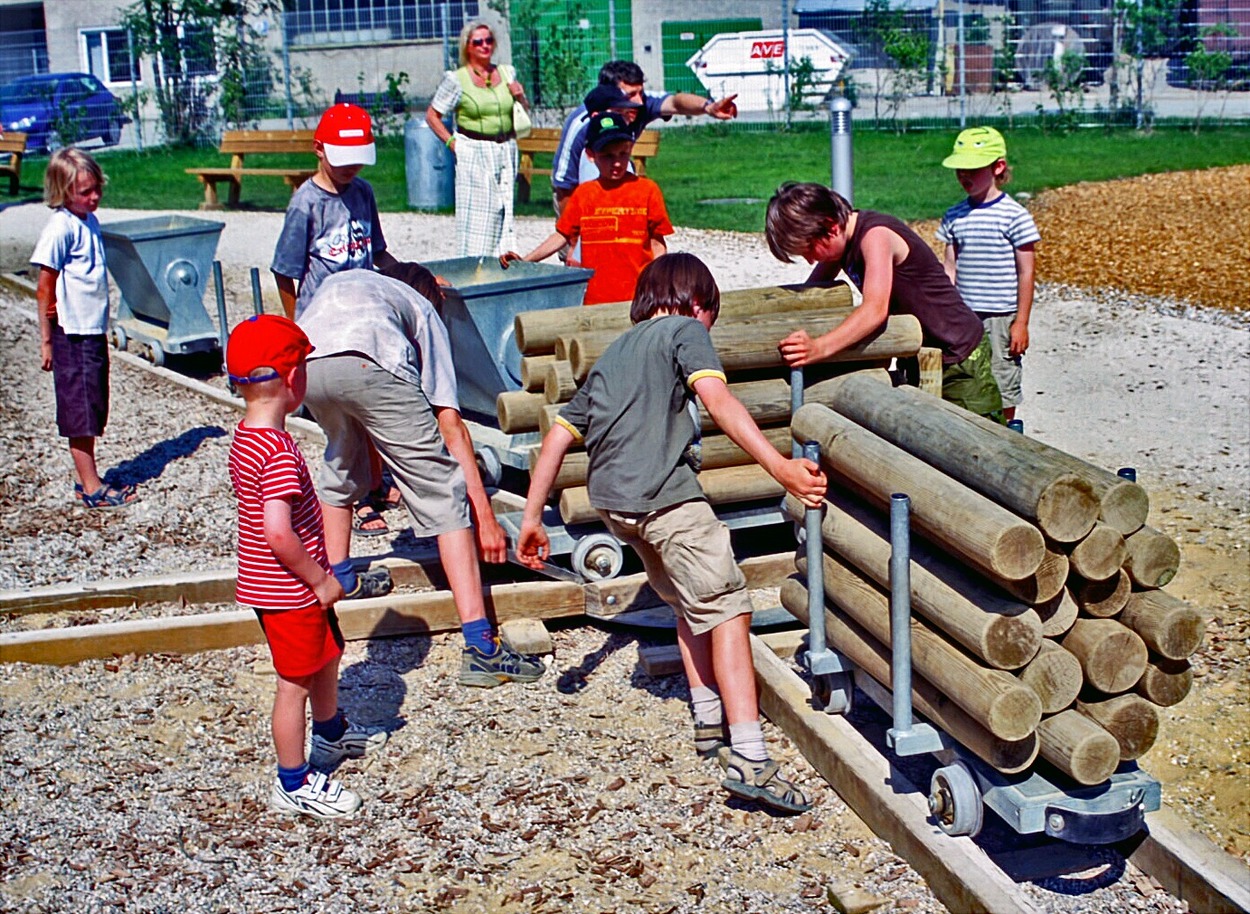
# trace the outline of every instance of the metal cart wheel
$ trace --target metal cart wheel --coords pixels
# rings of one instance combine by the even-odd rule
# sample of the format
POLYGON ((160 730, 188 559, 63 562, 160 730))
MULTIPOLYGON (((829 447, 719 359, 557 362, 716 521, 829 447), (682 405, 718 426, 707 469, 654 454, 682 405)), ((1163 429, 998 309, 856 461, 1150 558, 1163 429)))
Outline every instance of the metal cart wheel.
POLYGON ((127 347, 128 339, 127 335, 123 327, 118 324, 114 324, 110 331, 110 341, 113 347, 120 351, 125 351, 127 347))
POLYGON ((983 804, 981 794, 969 766, 964 761, 956 761, 952 765, 940 768, 933 773, 929 798, 930 811, 937 821, 938 827, 947 835, 975 837, 980 831, 983 823, 983 804))
POLYGON ((611 534, 597 533, 580 538, 576 543, 572 552, 572 568, 588 580, 594 581, 611 579, 617 576, 623 567, 624 557, 621 544, 611 534))
POLYGON ((812 681, 813 705, 816 709, 832 714, 850 714, 853 707, 854 683, 850 673, 817 674, 812 681))
POLYGON ((475 451, 475 460, 484 486, 490 488, 498 488, 502 481, 503 469, 501 460, 492 447, 483 447, 475 451))
POLYGON ((148 343, 144 345, 143 354, 152 364, 159 367, 165 365, 165 353, 162 347, 157 343, 148 343))

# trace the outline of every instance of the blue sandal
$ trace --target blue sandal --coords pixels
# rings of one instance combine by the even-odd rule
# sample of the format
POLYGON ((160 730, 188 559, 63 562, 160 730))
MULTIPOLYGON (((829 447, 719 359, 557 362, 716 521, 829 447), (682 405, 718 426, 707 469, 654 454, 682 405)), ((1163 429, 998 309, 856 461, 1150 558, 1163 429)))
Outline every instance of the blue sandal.
POLYGON ((135 499, 134 490, 128 487, 119 489, 103 484, 95 493, 87 493, 83 491, 81 485, 76 484, 75 491, 84 506, 89 509, 111 509, 125 506, 135 499))

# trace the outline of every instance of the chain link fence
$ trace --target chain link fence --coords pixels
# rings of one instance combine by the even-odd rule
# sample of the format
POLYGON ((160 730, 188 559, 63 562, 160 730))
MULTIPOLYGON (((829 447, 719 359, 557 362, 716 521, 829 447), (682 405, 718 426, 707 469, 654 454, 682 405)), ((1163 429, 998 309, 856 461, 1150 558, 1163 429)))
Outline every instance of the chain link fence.
POLYGON ((107 28, 78 28, 79 60, 66 67, 66 53, 50 55, 44 30, 0 32, 0 92, 18 78, 55 69, 88 71, 100 79, 131 119, 122 143, 143 147, 172 141, 214 143, 223 129, 308 127, 336 98, 357 101, 372 110, 382 135, 402 130, 403 119, 425 107, 445 69, 455 66, 457 36, 465 20, 494 16, 507 52, 537 109, 535 123, 554 127, 596 82, 599 67, 609 59, 634 59, 645 67, 648 92, 681 91, 716 97, 737 93, 740 115, 734 129, 767 129, 828 120, 828 102, 839 95, 853 101, 857 128, 899 131, 980 123, 1053 126, 1120 125, 1145 128, 1157 121, 1211 123, 1250 121, 1250 0, 779 0, 685 3, 632 0, 512 0, 505 4, 461 0, 286 0, 283 12, 261 14, 242 2, 235 17, 182 24, 167 34, 145 35, 118 17, 107 28))

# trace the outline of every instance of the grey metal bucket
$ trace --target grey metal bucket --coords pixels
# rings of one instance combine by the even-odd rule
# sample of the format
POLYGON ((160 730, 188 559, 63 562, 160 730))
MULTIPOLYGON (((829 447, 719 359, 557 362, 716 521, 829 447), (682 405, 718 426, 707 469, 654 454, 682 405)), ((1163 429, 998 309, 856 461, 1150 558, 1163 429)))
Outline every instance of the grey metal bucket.
POLYGON ((165 353, 182 354, 211 351, 219 347, 219 334, 203 304, 213 258, 224 223, 177 215, 164 215, 110 223, 100 226, 109 267, 122 296, 114 326, 114 341, 121 349, 131 337, 146 345, 152 362, 162 364, 165 353))
POLYGON ((496 426, 496 397, 500 392, 520 389, 520 354, 514 342, 514 317, 523 312, 581 305, 592 270, 516 261, 505 272, 494 257, 465 257, 425 263, 434 274, 444 277, 454 288, 447 290, 444 315, 454 355, 461 408, 496 426))
POLYGON ((427 210, 446 210, 454 207, 455 159, 453 154, 437 136, 424 119, 409 119, 405 125, 405 163, 408 205, 412 208, 427 210))

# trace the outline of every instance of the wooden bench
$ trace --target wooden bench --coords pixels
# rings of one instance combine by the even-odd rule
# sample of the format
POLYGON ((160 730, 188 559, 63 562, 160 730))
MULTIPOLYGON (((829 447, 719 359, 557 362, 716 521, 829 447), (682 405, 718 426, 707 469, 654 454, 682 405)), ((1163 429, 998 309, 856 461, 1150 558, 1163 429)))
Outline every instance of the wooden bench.
POLYGON ((16 195, 20 189, 20 175, 22 158, 26 149, 27 135, 23 132, 9 132, 0 133, 0 175, 7 174, 9 178, 9 195, 16 195))
MULTIPOLYGON (((528 137, 516 140, 520 154, 518 173, 518 198, 522 203, 530 200, 532 176, 536 174, 551 176, 552 168, 534 168, 534 154, 555 155, 562 131, 558 128, 534 128, 528 137)), ((633 147, 632 156, 636 175, 645 176, 646 161, 657 154, 660 141, 660 131, 648 129, 644 131, 633 147)))
POLYGON ((187 168, 186 173, 195 175, 204 186, 206 199, 198 207, 203 210, 222 209, 217 190, 217 183, 228 184, 227 206, 238 206, 243 175, 281 177, 293 191, 318 171, 313 149, 313 130, 275 130, 270 131, 225 131, 218 152, 232 157, 229 168, 187 168), (246 155, 265 153, 299 155, 311 160, 308 165, 300 167, 245 167, 246 155))

